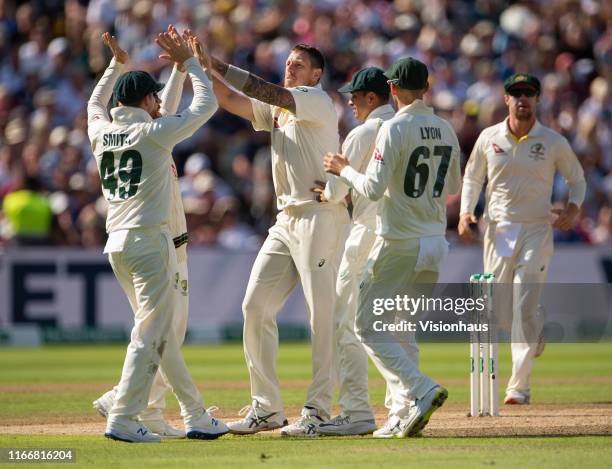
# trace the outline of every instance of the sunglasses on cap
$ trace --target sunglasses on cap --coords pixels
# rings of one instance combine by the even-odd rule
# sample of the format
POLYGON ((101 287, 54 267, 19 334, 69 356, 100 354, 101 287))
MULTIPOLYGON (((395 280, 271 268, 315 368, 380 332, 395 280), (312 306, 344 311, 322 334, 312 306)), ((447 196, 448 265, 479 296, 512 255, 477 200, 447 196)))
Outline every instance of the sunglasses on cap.
POLYGON ((518 98, 522 96, 529 98, 536 96, 538 94, 536 90, 535 89, 527 88, 515 88, 507 91, 508 95, 513 97, 518 98))

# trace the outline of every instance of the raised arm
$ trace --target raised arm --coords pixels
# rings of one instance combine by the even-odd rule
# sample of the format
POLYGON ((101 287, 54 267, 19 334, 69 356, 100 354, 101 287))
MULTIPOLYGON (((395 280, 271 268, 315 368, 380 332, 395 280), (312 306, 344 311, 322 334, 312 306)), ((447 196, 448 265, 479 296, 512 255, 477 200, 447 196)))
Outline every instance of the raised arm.
MULTIPOLYGON (((214 67, 215 59, 208 54, 199 61, 203 68, 210 71, 208 75, 213 84, 213 89, 219 106, 225 110, 253 122, 255 118, 253 113, 251 101, 249 98, 227 86, 223 81, 222 76, 215 72, 216 70, 214 67)), ((196 37, 190 29, 186 29, 182 35, 186 40, 193 41, 200 47, 202 47, 200 40, 196 37)))
POLYGON ((200 63, 204 60, 206 52, 201 44, 196 44, 194 40, 190 40, 189 46, 181 36, 161 32, 156 39, 157 44, 166 51, 173 61, 177 63, 183 63, 191 78, 194 94, 192 101, 189 107, 178 114, 155 119, 148 135, 161 145, 170 149, 179 142, 189 137, 214 114, 218 107, 216 99, 212 90, 212 85, 200 63), (196 55, 197 59, 192 55, 196 55))
POLYGON ((95 87, 89 100, 87 105, 88 127, 97 122, 111 122, 107 112, 107 106, 112 94, 114 84, 121 74, 124 65, 128 60, 128 54, 120 48, 115 37, 106 32, 102 36, 103 43, 110 48, 113 54, 113 58, 105 72, 95 87))
POLYGON ((212 77, 214 92, 218 100, 220 107, 229 112, 253 122, 255 118, 253 111, 251 100, 244 95, 232 89, 226 85, 220 76, 215 70, 212 77))
MULTIPOLYGON (((187 77, 184 64, 175 62, 173 68, 172 72, 162 91, 160 98, 161 100, 161 106, 160 113, 164 116, 175 114, 177 112, 181 97, 185 78, 187 77)), ((169 25, 167 31, 172 36, 178 35, 178 32, 173 25, 169 25)), ((170 56, 166 52, 159 57, 166 59, 170 59, 170 56)), ((186 40, 185 35, 183 40, 186 40)))
POLYGON ((291 92, 285 88, 268 82, 264 80, 256 75, 221 61, 215 57, 211 57, 213 69, 226 81, 238 90, 250 97, 271 105, 285 109, 294 114, 296 111, 296 105, 295 100, 291 92))
POLYGON ((161 107, 160 111, 163 116, 171 115, 177 112, 181 97, 185 78, 187 77, 183 67, 183 72, 179 69, 178 64, 175 64, 170 77, 164 87, 160 98, 161 100, 161 107))

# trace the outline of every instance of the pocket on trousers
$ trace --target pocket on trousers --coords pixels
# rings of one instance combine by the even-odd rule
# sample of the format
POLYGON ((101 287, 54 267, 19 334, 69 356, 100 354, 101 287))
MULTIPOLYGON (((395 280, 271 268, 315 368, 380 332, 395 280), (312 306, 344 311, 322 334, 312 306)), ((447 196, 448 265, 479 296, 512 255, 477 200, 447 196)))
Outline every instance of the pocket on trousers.
POLYGON ((448 243, 443 236, 432 236, 432 237, 419 238, 419 252, 415 268, 415 272, 428 271, 439 272, 440 266, 449 251, 448 243))

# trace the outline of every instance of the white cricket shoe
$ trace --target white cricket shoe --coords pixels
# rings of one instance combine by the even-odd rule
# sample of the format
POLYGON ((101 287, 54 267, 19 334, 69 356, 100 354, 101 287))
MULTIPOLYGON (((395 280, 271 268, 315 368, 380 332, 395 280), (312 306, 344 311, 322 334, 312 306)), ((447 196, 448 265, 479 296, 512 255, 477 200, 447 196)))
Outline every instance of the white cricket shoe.
POLYGON ((154 434, 141 422, 131 418, 118 416, 109 419, 104 436, 110 439, 126 442, 141 443, 157 443, 161 441, 160 437, 154 434))
POLYGON ((266 412, 261 409, 258 402, 254 399, 252 405, 246 406, 240 410, 239 415, 244 417, 240 420, 227 423, 230 433, 235 434, 244 435, 257 433, 263 431, 267 431, 272 430, 286 426, 288 422, 283 412, 266 412))
POLYGON ((103 417, 107 418, 110 411, 114 403, 115 399, 116 392, 114 388, 109 391, 105 393, 100 397, 97 400, 93 401, 93 406, 103 417))
POLYGON ((411 437, 418 436, 428 423, 431 416, 434 412, 442 406, 448 397, 448 392, 446 388, 436 385, 420 399, 416 399, 414 404, 411 408, 407 419, 402 419, 402 423, 405 427, 403 437, 411 437))
POLYGON ((185 438, 186 436, 185 432, 172 426, 168 423, 162 418, 158 419, 140 419, 141 422, 153 433, 157 435, 163 439, 176 439, 185 438))
POLYGON ((436 384, 423 398, 416 400, 411 408, 407 417, 403 418, 392 416, 382 428, 373 433, 374 438, 397 438, 416 437, 421 435, 421 430, 424 429, 433 413, 444 404, 448 396, 448 390, 436 384))
POLYGON ((374 419, 355 421, 351 421, 350 416, 340 414, 328 422, 319 424, 318 431, 321 435, 336 436, 364 435, 373 433, 377 427, 374 419))
MULTIPOLYGON (((150 432, 155 434, 163 438, 185 438, 185 432, 175 428, 168 424, 162 417, 158 419, 140 419, 140 420, 150 432)), ((115 389, 112 389, 93 402, 93 406, 103 417, 107 418, 110 411, 114 404, 116 393, 115 389)))
POLYGON ((320 424, 325 423, 325 421, 319 414, 317 409, 309 407, 304 407, 301 413, 301 417, 295 422, 282 428, 281 433, 282 436, 300 437, 314 437, 318 436, 318 428, 320 424))
POLYGON ((517 391, 511 391, 506 394, 504 401, 504 405, 530 405, 530 397, 529 393, 524 393, 517 391))
POLYGON ((402 431, 401 426, 401 419, 396 416, 391 416, 387 421, 384 426, 377 430, 373 432, 373 438, 390 438, 399 437, 402 431))
POLYGON ((218 409, 216 407, 212 407, 207 410, 203 409, 201 414, 197 417, 189 417, 185 419, 185 434, 188 439, 200 439, 207 440, 219 438, 230 431, 227 425, 223 422, 211 416, 210 412, 218 409))

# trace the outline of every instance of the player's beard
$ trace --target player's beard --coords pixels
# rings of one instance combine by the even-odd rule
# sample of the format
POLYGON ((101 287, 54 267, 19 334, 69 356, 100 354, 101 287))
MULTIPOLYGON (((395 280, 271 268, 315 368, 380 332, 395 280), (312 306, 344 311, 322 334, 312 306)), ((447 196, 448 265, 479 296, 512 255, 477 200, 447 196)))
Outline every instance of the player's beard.
POLYGON ((285 76, 283 83, 283 85, 285 88, 289 88, 293 87, 298 86, 296 82, 296 78, 294 77, 289 77, 285 76))
POLYGON ((516 107, 515 114, 517 120, 522 121, 530 121, 533 117, 533 111, 531 107, 527 106, 519 106, 517 103, 516 107))
POLYGON ((522 121, 528 121, 532 120, 533 117, 533 113, 531 109, 530 109, 520 108, 522 109, 517 109, 516 114, 516 116, 517 120, 522 121))

